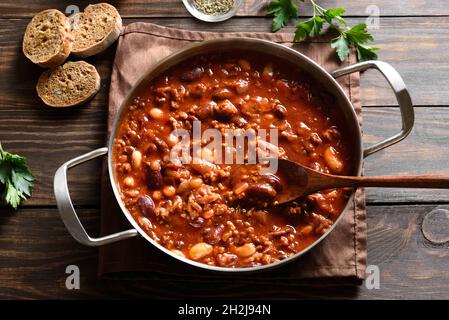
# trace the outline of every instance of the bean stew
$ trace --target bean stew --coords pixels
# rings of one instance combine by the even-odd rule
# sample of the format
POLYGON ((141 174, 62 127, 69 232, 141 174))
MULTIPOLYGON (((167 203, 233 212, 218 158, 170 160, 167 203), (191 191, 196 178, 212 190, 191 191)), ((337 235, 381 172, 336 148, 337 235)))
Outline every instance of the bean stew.
MULTIPOLYGON (((180 139, 171 133, 180 128, 192 133, 195 121, 201 121, 201 133, 212 127, 224 134, 226 130, 244 130, 277 129, 278 143, 270 146, 278 156, 298 162, 320 172, 349 175, 354 173, 351 134, 345 131, 344 121, 333 97, 304 71, 288 62, 272 56, 253 52, 240 51, 197 56, 185 61, 166 71, 140 90, 130 102, 121 119, 113 144, 113 168, 121 200, 142 229, 153 239, 171 251, 192 260, 215 266, 234 268, 258 266, 273 263, 293 255, 310 246, 332 226, 345 207, 352 190, 344 189, 325 190, 283 205, 275 206, 270 201, 283 187, 282 178, 274 174, 258 175, 254 170, 261 167, 261 163, 251 167, 213 162, 214 151, 208 148, 208 142, 202 139, 199 143, 200 162, 182 164, 171 161, 170 152, 180 139)), ((235 150, 235 146, 223 143, 221 147, 235 150)))

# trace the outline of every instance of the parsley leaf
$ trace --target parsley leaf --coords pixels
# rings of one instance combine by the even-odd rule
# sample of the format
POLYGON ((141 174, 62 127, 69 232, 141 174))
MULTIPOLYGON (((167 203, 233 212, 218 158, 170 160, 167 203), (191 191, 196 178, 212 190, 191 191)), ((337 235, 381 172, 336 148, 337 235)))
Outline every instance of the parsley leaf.
POLYGON ((294 41, 300 41, 306 38, 312 34, 312 35, 316 36, 320 34, 324 21, 321 17, 315 17, 305 21, 297 24, 294 39, 294 41))
MULTIPOLYGON (((337 35, 331 42, 331 47, 335 49, 338 56, 341 61, 347 59, 351 48, 355 48, 357 52, 357 57, 359 61, 363 61, 373 59, 377 59, 376 51, 380 49, 368 45, 368 43, 374 40, 372 35, 367 31, 367 25, 363 23, 350 27, 342 16, 345 12, 345 9, 341 7, 326 9, 316 4, 314 0, 310 0, 313 11, 313 16, 308 20, 297 23, 294 38, 295 43, 310 37, 315 37, 320 35, 324 25, 327 24, 337 35)), ((297 17, 297 6, 290 0, 277 0, 271 2, 268 14, 276 16, 273 20, 273 32, 277 31, 284 26, 292 19, 297 17), (294 14, 289 14, 288 8, 294 6, 294 14)))
POLYGON ((28 167, 26 162, 26 158, 18 155, 7 152, 3 150, 0 143, 0 182, 4 187, 2 198, 5 203, 12 206, 16 210, 21 201, 26 199, 32 195, 33 183, 35 180, 28 167))
POLYGON ((275 32, 279 31, 283 27, 292 19, 298 18, 297 8, 296 4, 289 0, 274 0, 269 4, 267 15, 269 16, 273 16, 272 31, 275 32))
POLYGON ((348 42, 344 35, 343 34, 338 37, 333 39, 331 43, 331 47, 335 49, 340 60, 343 61, 348 57, 350 51, 348 42))
POLYGON ((379 50, 379 48, 371 47, 361 44, 357 44, 356 48, 357 52, 357 56, 359 61, 373 60, 377 59, 377 55, 375 51, 379 50))
POLYGON ((353 27, 346 31, 344 31, 346 35, 352 43, 356 44, 359 43, 363 44, 373 40, 373 39, 372 35, 368 33, 367 28, 366 30, 367 25, 363 23, 362 23, 353 27))
POLYGON ((337 7, 339 8, 333 8, 326 10, 323 13, 322 11, 323 16, 327 23, 332 24, 334 19, 335 19, 339 22, 344 25, 347 25, 346 21, 341 17, 345 12, 346 10, 343 8, 337 7))

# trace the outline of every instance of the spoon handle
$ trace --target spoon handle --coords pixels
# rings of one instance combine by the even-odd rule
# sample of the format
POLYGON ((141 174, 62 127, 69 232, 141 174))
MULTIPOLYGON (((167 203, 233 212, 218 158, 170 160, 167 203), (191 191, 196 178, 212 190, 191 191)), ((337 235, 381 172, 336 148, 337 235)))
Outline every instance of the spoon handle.
POLYGON ((416 176, 360 176, 356 177, 350 176, 332 176, 329 182, 334 187, 383 187, 392 188, 396 187, 403 188, 429 188, 442 189, 449 188, 449 175, 418 175, 416 176))

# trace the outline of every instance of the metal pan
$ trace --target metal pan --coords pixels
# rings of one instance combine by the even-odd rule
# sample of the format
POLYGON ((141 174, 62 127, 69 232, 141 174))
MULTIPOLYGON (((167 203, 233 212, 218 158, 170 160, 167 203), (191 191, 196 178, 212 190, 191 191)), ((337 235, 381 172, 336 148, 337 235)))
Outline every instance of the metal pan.
POLYGON ((147 85, 156 77, 168 69, 190 58, 198 55, 232 50, 235 48, 272 55, 286 60, 304 70, 334 96, 348 128, 353 134, 354 139, 353 152, 355 156, 355 175, 361 175, 363 158, 394 144, 405 138, 410 132, 414 123, 414 113, 411 98, 401 77, 395 69, 387 63, 379 61, 368 61, 355 64, 335 70, 329 73, 314 61, 300 53, 287 47, 270 41, 247 38, 229 38, 206 41, 196 44, 177 52, 164 59, 149 69, 128 94, 115 118, 108 146, 95 150, 64 163, 57 171, 54 178, 54 191, 57 204, 62 219, 70 234, 79 242, 87 246, 100 246, 133 237, 140 236, 147 240, 150 244, 168 255, 185 263, 204 269, 225 272, 251 272, 278 267, 298 258, 313 248, 329 234, 343 217, 344 211, 331 228, 314 243, 300 252, 290 257, 272 264, 254 267, 240 268, 230 268, 206 265, 180 256, 173 253, 153 240, 138 224, 127 210, 120 198, 114 173, 112 151, 113 141, 125 110, 136 91, 143 86, 147 85), (109 175, 113 191, 125 217, 129 220, 132 229, 98 238, 90 237, 85 230, 76 213, 70 197, 67 179, 67 170, 82 163, 107 154, 109 175), (402 119, 401 129, 398 133, 364 149, 362 145, 362 135, 354 109, 349 99, 342 88, 335 79, 339 77, 355 72, 363 71, 368 69, 376 69, 384 76, 395 94, 399 105, 402 119))

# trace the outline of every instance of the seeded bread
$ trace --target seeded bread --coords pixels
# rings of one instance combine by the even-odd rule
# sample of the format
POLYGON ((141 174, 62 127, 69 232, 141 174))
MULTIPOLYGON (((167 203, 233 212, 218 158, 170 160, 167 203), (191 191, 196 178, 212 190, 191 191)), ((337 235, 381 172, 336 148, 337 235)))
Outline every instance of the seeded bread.
POLYGON ((28 25, 23 40, 23 54, 34 63, 44 67, 53 67, 61 65, 66 59, 71 52, 73 40, 70 31, 70 26, 69 21, 63 13, 55 9, 48 9, 36 14, 28 25))
POLYGON ((76 56, 82 58, 88 57, 99 53, 103 51, 116 41, 120 34, 122 27, 122 20, 116 8, 109 4, 105 3, 98 3, 86 7, 84 12, 73 15, 69 18, 74 38, 74 44, 71 52, 76 56))
POLYGON ((37 84, 36 89, 39 96, 46 105, 53 107, 67 107, 79 105, 89 100, 99 91, 100 85, 100 77, 95 67, 83 61, 68 62, 63 65, 50 70, 45 71, 40 77, 37 84))

